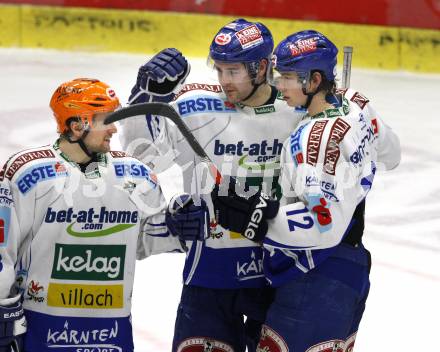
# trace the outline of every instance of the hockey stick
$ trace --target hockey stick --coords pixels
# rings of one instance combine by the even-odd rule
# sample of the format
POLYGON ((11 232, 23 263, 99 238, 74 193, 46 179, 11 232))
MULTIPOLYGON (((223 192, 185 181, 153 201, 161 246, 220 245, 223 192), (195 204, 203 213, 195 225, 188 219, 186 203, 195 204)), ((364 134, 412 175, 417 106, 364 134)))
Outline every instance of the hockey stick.
POLYGON ((220 172, 191 132, 173 107, 166 103, 156 102, 151 102, 149 103, 143 103, 131 105, 118 110, 110 114, 105 119, 104 124, 108 124, 119 121, 126 118, 143 115, 155 115, 162 116, 172 121, 177 127, 189 144, 197 156, 201 157, 201 161, 207 164, 211 173, 217 185, 221 184, 222 178, 220 172))
POLYGON ((349 88, 350 84, 351 72, 351 66, 353 50, 353 47, 349 46, 344 46, 343 51, 344 51, 343 62, 342 83, 342 88, 345 89, 349 88))

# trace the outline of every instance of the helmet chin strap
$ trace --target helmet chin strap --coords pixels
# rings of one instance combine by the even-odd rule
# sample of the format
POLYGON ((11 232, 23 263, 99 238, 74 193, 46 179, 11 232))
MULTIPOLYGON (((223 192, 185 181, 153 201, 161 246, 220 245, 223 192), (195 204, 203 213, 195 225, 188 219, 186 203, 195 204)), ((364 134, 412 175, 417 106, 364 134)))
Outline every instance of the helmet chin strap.
POLYGON ((241 101, 243 102, 249 99, 255 94, 259 87, 265 83, 266 83, 267 80, 265 79, 260 83, 256 83, 257 74, 257 72, 260 65, 259 62, 257 66, 252 69, 256 71, 252 73, 250 71, 252 68, 246 65, 247 70, 249 74, 252 78, 252 84, 253 88, 252 91, 241 101))
POLYGON ((255 93, 260 86, 266 82, 264 81, 260 83, 254 83, 255 80, 253 80, 253 84, 252 82, 253 88, 249 95, 247 95, 243 100, 242 98, 242 102, 243 102, 251 98, 255 93))
POLYGON ((303 85, 302 90, 303 94, 307 96, 306 104, 302 105, 303 108, 308 109, 313 99, 313 97, 319 92, 318 88, 315 92, 308 93, 307 94, 306 89, 303 85))
POLYGON ((80 138, 78 140, 74 141, 67 135, 65 135, 65 139, 70 143, 72 144, 76 144, 77 143, 85 154, 90 158, 93 158, 94 154, 94 153, 89 151, 84 141, 89 132, 89 126, 87 125, 84 129, 84 131, 80 138))

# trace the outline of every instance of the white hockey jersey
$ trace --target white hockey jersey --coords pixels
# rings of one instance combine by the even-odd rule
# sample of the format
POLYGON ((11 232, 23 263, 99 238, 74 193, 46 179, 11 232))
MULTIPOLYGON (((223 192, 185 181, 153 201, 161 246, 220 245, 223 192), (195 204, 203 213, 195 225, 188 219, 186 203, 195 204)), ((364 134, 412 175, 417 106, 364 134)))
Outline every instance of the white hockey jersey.
POLYGON ((0 217, 2 226, 0 230, 0 304, 8 304, 18 291, 23 297, 23 305, 28 323, 28 331, 25 336, 25 351, 133 351, 133 345, 130 312, 136 257, 141 259, 153 254, 182 249, 177 237, 170 237, 164 222, 166 203, 154 174, 144 164, 122 152, 111 152, 98 155, 98 161, 89 165, 85 173, 81 172, 78 165, 68 159, 56 144, 27 150, 14 155, 4 167, 0 179, 0 217))
POLYGON ((350 89, 343 94, 341 107, 327 110, 314 116, 306 116, 285 142, 281 157, 282 173, 280 180, 283 192, 282 205, 276 219, 269 221, 269 231, 264 242, 265 252, 264 262, 265 272, 272 285, 278 286, 312 269, 329 256, 333 250, 348 234, 353 223, 353 215, 358 205, 362 203, 370 190, 377 168, 388 170, 397 166, 400 161, 400 145, 398 137, 381 119, 364 96, 350 89))
MULTIPOLYGON (((228 103, 220 85, 191 83, 185 86, 171 104, 179 114, 219 170, 223 175, 234 176, 252 186, 258 186, 262 184, 267 194, 276 189, 279 172, 279 158, 283 143, 305 113, 290 107, 281 99, 277 91, 273 87, 271 99, 264 106, 252 107, 228 103)), ((237 233, 229 232, 212 221, 210 239, 186 244, 189 248, 184 270, 184 283, 205 287, 220 288, 259 287, 266 285, 262 268, 262 251, 261 247, 237 233)), ((196 193, 191 189, 194 166, 198 161, 190 146, 173 123, 160 116, 143 116, 122 120, 121 142, 124 150, 146 162, 152 161, 152 155, 161 155, 153 161, 159 170, 169 167, 172 160, 182 167, 185 192, 196 193)), ((209 195, 210 189, 205 189, 202 185, 200 192, 209 195)))

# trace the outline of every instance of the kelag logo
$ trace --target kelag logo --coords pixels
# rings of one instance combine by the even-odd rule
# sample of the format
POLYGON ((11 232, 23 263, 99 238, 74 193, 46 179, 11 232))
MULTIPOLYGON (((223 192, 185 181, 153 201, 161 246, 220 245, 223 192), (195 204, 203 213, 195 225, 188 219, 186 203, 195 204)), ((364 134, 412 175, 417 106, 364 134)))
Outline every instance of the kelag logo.
POLYGON ((157 186, 157 178, 155 174, 149 170, 143 165, 139 163, 126 163, 118 162, 114 164, 114 168, 116 177, 120 178, 125 177, 129 177, 146 179, 154 188, 157 186))
POLYGON ((124 276, 124 268, 126 245, 78 245, 56 244, 54 260, 52 270, 52 278, 57 279, 74 280, 106 281, 111 280, 123 280, 124 276))
POLYGON ((63 163, 57 162, 51 162, 45 163, 38 164, 34 166, 22 175, 16 182, 19 189, 21 193, 25 194, 31 190, 38 183, 50 179, 57 177, 62 177, 67 175, 66 169, 63 163))
POLYGON ((71 235, 77 237, 94 237, 105 236, 123 231, 136 225, 138 218, 138 211, 125 211, 107 210, 106 207, 101 207, 97 213, 94 208, 90 208, 87 210, 79 210, 78 212, 74 212, 72 208, 57 211, 49 207, 46 213, 44 221, 47 223, 70 223, 66 230, 71 235), (116 224, 116 225, 104 228, 104 226, 110 224, 116 224), (96 230, 94 231, 84 231, 86 230, 96 230))

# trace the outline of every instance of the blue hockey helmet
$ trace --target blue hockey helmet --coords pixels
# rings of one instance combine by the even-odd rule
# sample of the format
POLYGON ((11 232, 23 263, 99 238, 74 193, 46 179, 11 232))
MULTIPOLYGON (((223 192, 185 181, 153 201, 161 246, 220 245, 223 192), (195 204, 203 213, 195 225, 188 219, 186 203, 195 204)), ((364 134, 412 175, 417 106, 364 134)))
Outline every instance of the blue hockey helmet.
POLYGON ((262 59, 269 59, 273 50, 274 44, 271 32, 266 26, 258 22, 251 22, 240 18, 222 27, 215 36, 210 46, 210 56, 211 60, 232 63, 243 63, 258 62, 262 59))
POLYGON ((317 70, 323 72, 328 81, 334 81, 336 76, 336 68, 338 49, 329 39, 319 32, 312 30, 306 30, 292 34, 279 43, 275 49, 272 59, 272 64, 274 69, 279 72, 297 72, 301 78, 309 77, 311 72, 317 70))

